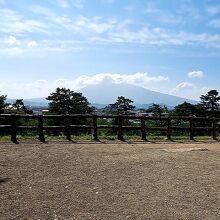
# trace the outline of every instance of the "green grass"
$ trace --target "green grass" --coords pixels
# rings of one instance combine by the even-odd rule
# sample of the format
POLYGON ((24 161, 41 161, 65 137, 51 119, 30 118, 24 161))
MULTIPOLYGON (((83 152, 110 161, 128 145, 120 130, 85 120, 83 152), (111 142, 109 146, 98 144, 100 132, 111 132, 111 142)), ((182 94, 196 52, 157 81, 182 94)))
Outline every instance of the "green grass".
MULTIPOLYGON (((72 140, 77 140, 75 141, 82 140, 92 140, 93 138, 92 134, 86 134, 82 135, 73 135, 71 136, 72 140)), ((19 135, 21 134, 17 135, 17 139, 18 141, 29 140, 38 140, 38 135, 32 134, 34 135, 19 135)), ((55 136, 46 134, 45 136, 45 140, 49 141, 54 140, 66 140, 66 136, 64 135, 55 136)), ((150 141, 156 141, 156 140, 160 141, 167 140, 167 136, 149 135, 145 138, 150 141)), ((98 136, 100 140, 117 140, 117 135, 100 135, 98 136)), ((123 136, 125 140, 135 140, 133 141, 141 140, 141 136, 139 135, 125 135, 123 136)), ((181 140, 185 141, 190 140, 189 137, 190 136, 171 136, 172 140, 177 141, 181 141, 181 140)), ((200 141, 205 141, 212 140, 212 137, 210 136, 194 136, 195 140, 200 141)), ((8 135, 4 136, 0 136, 0 141, 10 141, 11 137, 8 135)))

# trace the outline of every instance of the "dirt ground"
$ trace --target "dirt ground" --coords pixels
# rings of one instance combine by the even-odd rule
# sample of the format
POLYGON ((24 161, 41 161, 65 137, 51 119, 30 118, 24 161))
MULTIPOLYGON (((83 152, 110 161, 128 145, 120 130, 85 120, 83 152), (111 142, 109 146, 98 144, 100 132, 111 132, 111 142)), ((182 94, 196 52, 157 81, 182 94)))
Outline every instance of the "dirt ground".
POLYGON ((191 219, 195 220, 210 219, 220 219, 220 144, 216 142, 206 143, 181 143, 159 142, 155 143, 131 142, 110 142, 106 143, 96 142, 51 142, 47 143, 27 142, 16 144, 0 142, 0 220, 15 219, 39 219, 43 220, 50 219, 56 220, 73 219, 102 219, 119 220, 132 219, 136 220, 155 219, 166 219, 170 220, 191 219))

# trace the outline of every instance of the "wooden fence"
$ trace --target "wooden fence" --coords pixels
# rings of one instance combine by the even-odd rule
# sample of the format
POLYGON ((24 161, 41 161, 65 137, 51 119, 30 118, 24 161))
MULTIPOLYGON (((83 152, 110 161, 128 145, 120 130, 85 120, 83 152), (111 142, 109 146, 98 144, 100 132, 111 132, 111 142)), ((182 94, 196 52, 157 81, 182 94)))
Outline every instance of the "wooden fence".
POLYGON ((123 135, 126 131, 139 130, 141 133, 141 140, 147 140, 147 132, 156 131, 160 131, 165 132, 168 140, 170 140, 173 131, 187 131, 189 135, 190 140, 194 140, 194 133, 197 131, 204 131, 209 132, 214 140, 217 140, 217 133, 220 132, 220 125, 219 127, 220 118, 191 117, 167 117, 133 116, 100 115, 79 115, 81 114, 73 115, 22 115, 4 114, 0 114, 0 135, 10 135, 13 142, 17 142, 17 131, 37 131, 38 135, 40 141, 45 142, 45 137, 44 135, 45 131, 64 131, 67 139, 71 141, 71 136, 75 130, 80 129, 90 129, 92 132, 94 140, 98 140, 98 129, 113 129, 117 132, 117 136, 118 140, 123 140, 123 135), (97 123, 97 119, 114 119, 118 123, 109 125, 104 125, 97 123), (17 125, 17 121, 20 119, 26 119, 23 121, 27 121, 30 119, 34 120, 36 125, 35 126, 21 125, 17 125), (72 119, 90 119, 90 124, 71 124, 72 119), (55 126, 44 125, 45 120, 52 120, 56 120, 63 123, 55 126), (162 122, 163 126, 159 127, 160 126, 154 127, 148 126, 148 121, 158 121, 162 122), (139 121, 137 126, 126 125, 125 120, 127 122, 133 120, 139 121), (176 126, 176 122, 181 120, 185 121, 186 125, 176 126), (196 126, 197 122, 201 122, 208 125, 202 127, 196 126), (4 124, 5 121, 8 124, 4 124), (2 119, 3 125, 1 122, 2 119))

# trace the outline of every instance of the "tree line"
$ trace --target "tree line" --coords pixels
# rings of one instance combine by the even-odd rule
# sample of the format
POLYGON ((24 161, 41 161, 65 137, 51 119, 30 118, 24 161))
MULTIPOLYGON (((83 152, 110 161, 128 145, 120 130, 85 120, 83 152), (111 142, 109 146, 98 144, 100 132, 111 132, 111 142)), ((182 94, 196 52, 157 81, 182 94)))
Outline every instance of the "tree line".
MULTIPOLYGON (((79 92, 75 92, 69 89, 63 88, 58 88, 53 92, 46 98, 49 102, 48 110, 50 114, 88 114, 97 112, 105 114, 126 115, 130 115, 134 114, 137 110, 133 104, 133 100, 130 99, 123 96, 119 96, 114 103, 109 105, 102 109, 97 110, 95 107, 91 106, 87 99, 83 94, 79 92)), ((158 104, 153 104, 149 107, 145 109, 139 109, 139 113, 151 113, 155 115, 161 116, 165 114, 180 116, 191 116, 189 115, 200 117, 220 117, 220 98, 219 94, 217 90, 210 90, 207 94, 201 95, 200 100, 197 104, 193 104, 185 102, 176 106, 172 109, 168 109, 168 107, 158 104)), ((18 99, 10 106, 6 101, 7 95, 0 95, 0 113, 33 114, 32 110, 24 105, 23 99, 18 99)))

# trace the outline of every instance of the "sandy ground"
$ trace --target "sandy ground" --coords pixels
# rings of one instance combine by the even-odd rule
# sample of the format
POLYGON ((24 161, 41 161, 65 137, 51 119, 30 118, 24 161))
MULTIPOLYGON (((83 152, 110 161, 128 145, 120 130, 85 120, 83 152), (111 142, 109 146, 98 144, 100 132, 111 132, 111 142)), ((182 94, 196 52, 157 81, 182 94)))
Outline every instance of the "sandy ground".
POLYGON ((0 219, 52 219, 56 220, 73 219, 122 219, 162 219, 174 220, 187 219, 199 220, 206 219, 220 219, 220 144, 216 142, 210 143, 173 143, 111 142, 107 143, 93 142, 80 142, 76 143, 66 142, 59 142, 41 143, 27 142, 16 144, 0 142, 0 219))

